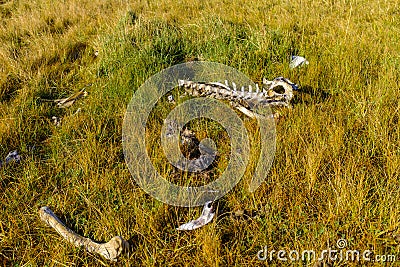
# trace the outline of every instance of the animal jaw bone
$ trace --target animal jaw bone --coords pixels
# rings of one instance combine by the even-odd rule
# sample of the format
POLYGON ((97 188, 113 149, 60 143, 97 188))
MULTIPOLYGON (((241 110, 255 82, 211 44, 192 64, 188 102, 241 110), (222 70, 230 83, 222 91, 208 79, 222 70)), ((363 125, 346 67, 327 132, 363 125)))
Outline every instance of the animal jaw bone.
POLYGON ((255 92, 250 85, 246 91, 244 87, 237 91, 236 85, 233 81, 231 88, 227 80, 224 84, 217 82, 203 83, 205 82, 197 82, 185 80, 178 80, 178 86, 185 89, 185 92, 193 96, 201 96, 228 100, 237 109, 246 115, 253 118, 257 117, 258 114, 252 111, 256 107, 264 106, 277 107, 288 107, 293 96, 293 90, 298 90, 298 86, 286 78, 278 77, 271 81, 269 81, 264 78, 263 83, 264 91, 260 91, 257 84, 255 92), (274 90, 281 86, 284 90, 284 93, 279 93, 274 90))
POLYGON ((206 202, 201 215, 200 217, 187 223, 181 225, 176 229, 179 230, 193 230, 201 227, 211 222, 215 215, 215 211, 213 209, 212 201, 207 201, 209 202, 206 202))
POLYGON ((88 238, 83 237, 79 235, 67 227, 52 211, 49 207, 45 206, 39 209, 39 213, 41 220, 53 228, 64 238, 68 241, 76 246, 83 246, 88 252, 100 254, 100 255, 109 260, 116 261, 119 256, 123 251, 127 251, 129 248, 129 243, 120 236, 116 236, 112 238, 109 242, 105 243, 97 243, 88 238))

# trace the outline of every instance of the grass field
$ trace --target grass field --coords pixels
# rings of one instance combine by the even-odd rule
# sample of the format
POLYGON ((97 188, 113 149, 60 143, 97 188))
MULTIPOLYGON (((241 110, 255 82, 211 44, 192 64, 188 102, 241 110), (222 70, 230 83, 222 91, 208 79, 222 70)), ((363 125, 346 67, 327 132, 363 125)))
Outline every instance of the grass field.
MULTIPOLYGON (((62 1, 38 0, 29 1, 0 0, 0 159, 16 148, 23 158, 20 164, 10 164, 0 168, 0 265, 9 266, 258 266, 313 266, 314 261, 279 261, 275 255, 273 260, 259 261, 256 253, 265 246, 270 250, 314 250, 318 252, 335 247, 337 239, 344 238, 348 243, 346 249, 371 250, 376 255, 395 255, 397 262, 336 261, 332 266, 400 266, 400 128, 399 124, 400 96, 400 5, 397 0, 327 1, 296 0, 290 1, 158 1, 62 1), (265 183, 254 193, 248 193, 247 185, 256 162, 254 156, 242 181, 218 203, 217 217, 211 224, 192 232, 177 232, 175 227, 200 215, 201 210, 168 206, 147 195, 132 179, 124 160, 122 144, 122 124, 126 108, 136 89, 155 73, 167 67, 192 60, 219 62, 238 69, 257 83, 264 78, 286 77, 300 85, 291 110, 281 110, 282 118, 276 123, 277 149, 274 163, 265 183), (117 234, 130 241, 132 249, 115 264, 70 245, 39 219, 38 209, 48 205, 69 226, 80 234, 105 243, 117 234), (39 100, 66 97, 88 85, 89 96, 65 110, 39 100), (291 70, 288 65, 291 53, 304 56, 311 62, 307 67, 291 70), (62 117, 62 126, 55 127, 52 116, 62 117)), ((173 171, 159 150, 154 152, 154 163, 167 173, 173 171)), ((200 135, 220 136, 218 127, 202 129, 200 123, 194 126, 200 135)), ((255 121, 242 117, 250 132, 257 134, 255 121)), ((153 125, 163 120, 155 115, 153 125)), ((149 135, 155 143, 158 136, 149 135)))

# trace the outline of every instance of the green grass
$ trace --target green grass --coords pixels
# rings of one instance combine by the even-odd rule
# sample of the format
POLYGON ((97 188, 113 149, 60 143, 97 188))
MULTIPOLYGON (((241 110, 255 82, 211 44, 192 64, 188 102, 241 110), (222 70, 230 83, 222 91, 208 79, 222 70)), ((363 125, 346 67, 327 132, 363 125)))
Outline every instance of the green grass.
MULTIPOLYGON (((131 3, 104 0, 59 2, 37 0, 32 2, 0 1, 0 157, 5 157, 9 151, 17 149, 23 157, 21 164, 11 164, 0 169, 0 264, 7 266, 85 266, 114 265, 69 244, 39 219, 38 210, 43 205, 50 206, 56 214, 78 233, 99 241, 107 241, 117 234, 129 240, 133 248, 129 255, 122 256, 117 265, 132 266, 243 266, 266 265, 257 260, 257 252, 266 245, 271 249, 297 250, 312 249, 319 251, 332 247, 339 238, 347 238, 349 249, 370 250, 377 254, 395 254, 400 261, 400 148, 399 105, 400 55, 400 7, 397 1, 272 1, 265 3, 255 1, 207 2, 162 0, 159 4, 142 1, 131 3), (167 206, 148 195, 133 181, 123 158, 122 126, 125 110, 135 90, 151 76, 164 68, 191 60, 213 61, 231 66, 246 74, 254 81, 282 76, 302 85, 291 110, 281 110, 282 118, 277 123, 277 149, 274 163, 265 183, 253 195, 246 190, 257 158, 253 152, 245 177, 232 191, 219 201, 217 218, 210 225, 190 233, 176 232, 175 227, 197 216, 201 210, 167 206), (89 96, 68 109, 59 110, 52 104, 39 102, 39 98, 62 98, 88 85, 89 96), (288 64, 291 53, 306 56, 311 64, 305 68, 290 70, 288 64), (259 216, 255 218, 231 216, 239 210, 259 216), (51 116, 63 117, 62 127, 54 127, 51 116)), ((217 124, 192 122, 199 136, 226 136, 217 124)), ((157 127, 167 109, 160 104, 149 123, 148 139, 157 144, 157 127)), ((153 151, 155 166, 179 180, 158 149, 153 151)), ((253 136, 254 144, 258 139, 255 121, 242 117, 253 136)), ((339 262, 335 266, 360 265, 356 263, 339 262)), ((198 177, 184 175, 182 183, 198 177)), ((268 265, 281 266, 282 262, 275 259, 268 265)), ((307 265, 300 261, 291 264, 298 267, 307 265)), ((226 142, 221 151, 228 149, 226 142)))

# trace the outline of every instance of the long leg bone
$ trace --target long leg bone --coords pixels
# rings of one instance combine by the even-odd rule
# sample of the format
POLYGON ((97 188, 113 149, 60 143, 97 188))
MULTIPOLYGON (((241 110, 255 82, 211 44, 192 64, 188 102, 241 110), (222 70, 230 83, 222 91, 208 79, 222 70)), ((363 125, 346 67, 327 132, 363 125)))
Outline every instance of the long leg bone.
POLYGON ((79 235, 67 227, 52 211, 49 207, 45 206, 39 209, 39 213, 41 220, 53 228, 63 237, 68 241, 76 246, 83 246, 87 251, 91 253, 95 253, 99 254, 108 260, 117 261, 117 259, 122 252, 129 249, 129 243, 120 236, 116 236, 112 238, 109 242, 105 243, 97 243, 88 238, 83 237, 79 235))

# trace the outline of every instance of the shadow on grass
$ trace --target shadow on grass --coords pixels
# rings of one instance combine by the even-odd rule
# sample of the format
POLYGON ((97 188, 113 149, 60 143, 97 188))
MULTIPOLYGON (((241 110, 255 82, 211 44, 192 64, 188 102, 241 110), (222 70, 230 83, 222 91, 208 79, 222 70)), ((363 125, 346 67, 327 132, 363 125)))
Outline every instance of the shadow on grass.
POLYGON ((319 104, 329 100, 332 96, 333 95, 329 93, 320 89, 317 89, 307 85, 299 88, 298 93, 293 97, 292 104, 295 105, 302 103, 305 104, 312 104, 310 103, 319 104))
POLYGON ((9 74, 4 81, 5 82, 0 83, 0 103, 3 102, 7 102, 14 98, 17 94, 20 89, 22 89, 23 83, 23 82, 19 76, 13 74, 9 74))

